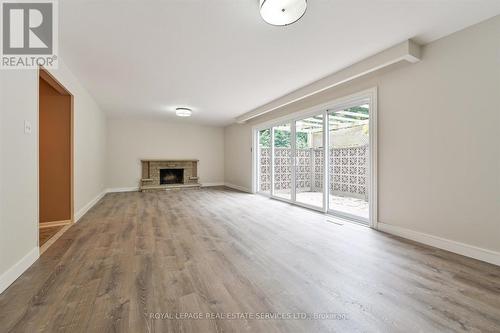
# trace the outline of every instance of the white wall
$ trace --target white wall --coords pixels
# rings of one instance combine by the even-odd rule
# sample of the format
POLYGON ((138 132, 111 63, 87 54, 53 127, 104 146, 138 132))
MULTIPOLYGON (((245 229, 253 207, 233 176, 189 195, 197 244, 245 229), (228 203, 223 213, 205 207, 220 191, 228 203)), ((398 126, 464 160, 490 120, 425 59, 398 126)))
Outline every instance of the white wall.
POLYGON ((199 159, 198 174, 201 183, 205 185, 224 183, 224 129, 220 127, 212 127, 187 124, 182 122, 162 121, 150 119, 116 118, 110 118, 107 122, 107 162, 108 188, 138 188, 141 175, 141 169, 140 160, 149 158, 154 159, 199 159))
POLYGON ((427 234, 493 251, 500 251, 500 113, 497 98, 500 90, 500 16, 487 21, 434 42, 423 48, 423 60, 416 64, 405 66, 359 79, 349 84, 332 89, 272 112, 245 125, 231 125, 225 129, 226 153, 225 181, 251 189, 251 125, 316 105, 378 85, 378 158, 379 168, 378 181, 379 221, 387 225, 427 234))
POLYGON ((24 70, 0 70, 0 197, 0 292, 18 276, 13 273, 6 272, 24 257, 29 254, 27 261, 28 265, 38 254, 37 246, 38 242, 38 176, 37 165, 38 139, 37 124, 38 114, 37 101, 38 91, 37 72, 24 70), (33 130, 31 135, 24 134, 24 123, 25 119, 32 123, 33 130))
POLYGON ((234 125, 226 127, 224 131, 225 135, 225 172, 224 179, 226 184, 240 189, 249 192, 251 191, 251 176, 252 171, 251 167, 252 159, 252 138, 251 125, 234 125))
MULTIPOLYGON (((0 75, 0 223, 0 292, 5 288, 38 257, 38 107, 38 72, 34 70, 1 70, 0 75), (24 134, 24 120, 32 122, 32 131, 30 135, 24 134)), ((74 179, 75 213, 84 208, 87 203, 104 191, 105 125, 105 117, 92 98, 60 60, 60 69, 51 72, 74 96, 74 179)))

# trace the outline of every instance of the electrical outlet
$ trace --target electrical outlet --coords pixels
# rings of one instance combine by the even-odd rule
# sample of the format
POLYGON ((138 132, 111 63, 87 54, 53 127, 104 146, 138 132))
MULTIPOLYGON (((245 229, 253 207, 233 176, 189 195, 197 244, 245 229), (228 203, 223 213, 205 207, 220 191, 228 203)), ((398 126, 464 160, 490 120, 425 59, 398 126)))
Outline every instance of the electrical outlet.
POLYGON ((32 132, 32 125, 30 121, 26 120, 24 122, 24 130, 25 134, 31 134, 32 132))

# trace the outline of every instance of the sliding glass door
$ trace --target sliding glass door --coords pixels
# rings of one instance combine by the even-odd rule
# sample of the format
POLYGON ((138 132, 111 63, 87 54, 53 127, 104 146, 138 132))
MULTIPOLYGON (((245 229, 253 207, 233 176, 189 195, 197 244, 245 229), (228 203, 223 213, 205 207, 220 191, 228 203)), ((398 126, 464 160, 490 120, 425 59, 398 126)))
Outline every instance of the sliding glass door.
POLYGON ((297 203, 317 208, 323 209, 324 205, 324 186, 323 182, 324 164, 324 133, 323 114, 318 115, 298 120, 295 123, 295 199, 297 203))
POLYGON ((271 128, 267 128, 262 130, 258 131, 257 144, 257 153, 256 157, 257 165, 257 192, 268 195, 270 195, 271 191, 271 148, 271 128))
POLYGON ((268 194, 275 198, 338 216, 355 220, 362 223, 374 223, 375 219, 372 211, 376 205, 371 202, 374 193, 372 177, 374 173, 372 169, 376 164, 372 155, 375 140, 372 127, 373 121, 373 95, 369 97, 358 98, 347 103, 339 104, 309 113, 305 116, 276 124, 256 131, 257 137, 257 191, 268 194))
POLYGON ((292 123, 286 123, 272 127, 272 156, 273 164, 272 168, 273 172, 273 177, 272 196, 287 200, 292 200, 292 182, 293 180, 292 175, 293 171, 292 150, 293 146, 292 135, 292 123))
POLYGON ((369 126, 370 110, 368 102, 351 107, 328 112, 329 131, 328 140, 329 170, 329 188, 328 209, 331 213, 351 218, 367 224, 369 217, 369 185, 370 181, 369 146, 369 126))

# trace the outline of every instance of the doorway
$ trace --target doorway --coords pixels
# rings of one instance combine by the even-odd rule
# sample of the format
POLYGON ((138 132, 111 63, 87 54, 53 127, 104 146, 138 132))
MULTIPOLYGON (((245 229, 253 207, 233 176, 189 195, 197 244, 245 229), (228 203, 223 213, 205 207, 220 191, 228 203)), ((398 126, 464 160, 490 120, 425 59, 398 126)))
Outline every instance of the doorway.
POLYGON ((369 90, 301 112, 277 122, 254 127, 255 166, 254 187, 257 193, 268 195, 273 198, 320 211, 375 227, 376 218, 376 89, 369 90))
POLYGON ((42 252, 50 246, 73 222, 73 95, 47 71, 41 67, 39 71, 39 196, 39 245, 42 252))

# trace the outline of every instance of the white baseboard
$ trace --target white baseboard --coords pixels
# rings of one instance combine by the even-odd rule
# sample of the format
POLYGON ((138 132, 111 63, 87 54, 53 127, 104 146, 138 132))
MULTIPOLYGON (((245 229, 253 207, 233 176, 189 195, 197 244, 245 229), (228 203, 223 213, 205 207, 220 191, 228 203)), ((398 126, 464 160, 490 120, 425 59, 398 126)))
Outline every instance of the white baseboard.
POLYGON ((76 213, 74 217, 74 221, 77 222, 100 200, 102 199, 107 192, 108 191, 104 191, 98 195, 88 203, 76 213))
POLYGON ((216 182, 206 183, 206 182, 201 184, 202 187, 212 187, 219 186, 223 186, 226 184, 223 182, 216 182))
POLYGON ((108 188, 106 191, 106 193, 112 193, 129 192, 134 192, 139 190, 139 188, 137 187, 125 187, 121 188, 108 188))
POLYGON ((0 276, 0 294, 5 290, 35 262, 39 257, 39 248, 35 247, 29 252, 19 261, 11 267, 5 272, 0 276))
POLYGON ((468 257, 483 261, 500 266, 500 252, 490 250, 467 244, 416 231, 384 223, 379 222, 377 228, 381 231, 408 239, 421 243, 468 257))
POLYGON ((236 185, 229 183, 224 183, 224 186, 234 189, 244 192, 251 193, 251 190, 247 188, 242 186, 236 185))

